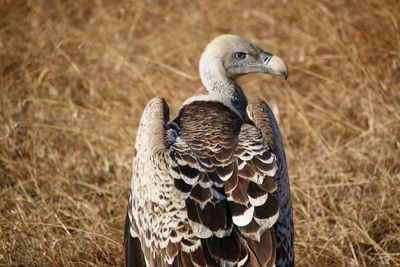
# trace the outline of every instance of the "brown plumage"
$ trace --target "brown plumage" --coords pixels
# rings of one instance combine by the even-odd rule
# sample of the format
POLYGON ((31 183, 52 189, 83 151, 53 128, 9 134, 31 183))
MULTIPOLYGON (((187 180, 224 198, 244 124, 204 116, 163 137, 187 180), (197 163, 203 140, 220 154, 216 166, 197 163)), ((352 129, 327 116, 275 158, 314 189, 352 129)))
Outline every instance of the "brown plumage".
POLYGON ((125 229, 126 266, 294 266, 293 234, 290 198, 286 161, 278 127, 269 106, 261 99, 248 102, 243 92, 234 79, 238 74, 264 71, 273 74, 287 76, 287 70, 280 59, 265 52, 237 36, 228 35, 217 38, 206 49, 200 62, 200 74, 204 85, 210 93, 206 95, 194 96, 184 103, 177 118, 169 122, 169 111, 166 102, 160 97, 152 99, 144 110, 136 138, 136 156, 134 160, 132 182, 125 229), (247 54, 238 56, 238 52, 247 54))

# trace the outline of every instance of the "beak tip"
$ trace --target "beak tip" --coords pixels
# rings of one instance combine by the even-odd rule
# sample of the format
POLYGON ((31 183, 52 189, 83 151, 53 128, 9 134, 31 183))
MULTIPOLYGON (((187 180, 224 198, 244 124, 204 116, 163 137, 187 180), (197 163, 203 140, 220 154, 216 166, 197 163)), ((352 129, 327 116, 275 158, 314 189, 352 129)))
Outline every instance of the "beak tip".
POLYGON ((289 75, 289 70, 287 65, 285 62, 285 67, 286 67, 284 71, 284 75, 286 81, 287 80, 289 75))
POLYGON ((287 69, 283 71, 282 70, 281 75, 284 76, 285 80, 287 80, 289 75, 287 68, 285 68, 287 69))
POLYGON ((264 63, 268 68, 266 72, 271 74, 274 75, 284 76, 285 80, 289 79, 288 78, 288 68, 287 64, 279 57, 274 55, 268 58, 270 59, 264 63))

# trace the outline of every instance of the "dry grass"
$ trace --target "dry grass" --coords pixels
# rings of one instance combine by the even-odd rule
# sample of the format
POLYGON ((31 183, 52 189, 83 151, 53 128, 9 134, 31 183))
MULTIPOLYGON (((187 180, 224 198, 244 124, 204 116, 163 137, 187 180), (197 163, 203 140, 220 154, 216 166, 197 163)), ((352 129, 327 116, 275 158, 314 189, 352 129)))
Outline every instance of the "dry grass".
POLYGON ((135 131, 142 110, 146 102, 155 95, 165 95, 175 115, 183 99, 203 90, 197 76, 197 64, 200 53, 207 42, 218 34, 230 32, 242 35, 281 56, 288 62, 291 73, 288 81, 263 75, 253 75, 243 79, 242 84, 249 97, 260 97, 269 101, 277 111, 285 141, 291 176, 296 232, 296 254, 298 266, 398 266, 400 262, 400 7, 399 1, 288 1, 284 4, 277 1, 161 1, 129 2, 117 3, 113 1, 44 1, 0 0, 0 266, 122 266, 122 236, 135 131))

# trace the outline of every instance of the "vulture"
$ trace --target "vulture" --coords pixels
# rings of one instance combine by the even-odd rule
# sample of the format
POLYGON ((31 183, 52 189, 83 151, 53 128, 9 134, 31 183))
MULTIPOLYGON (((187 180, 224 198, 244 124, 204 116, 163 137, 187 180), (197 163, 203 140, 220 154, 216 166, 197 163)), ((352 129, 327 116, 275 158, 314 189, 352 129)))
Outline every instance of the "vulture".
POLYGON ((293 223, 288 173, 285 153, 279 128, 270 106, 261 99, 247 99, 236 78, 249 73, 265 73, 287 77, 289 72, 286 63, 279 57, 263 50, 254 44, 236 35, 221 35, 210 42, 202 53, 199 64, 200 79, 208 93, 192 96, 183 103, 176 118, 170 121, 168 105, 162 97, 156 97, 150 100, 144 109, 137 132, 131 184, 126 217, 124 242, 125 252, 125 264, 130 267, 205 266, 216 267, 253 266, 294 266, 293 223))

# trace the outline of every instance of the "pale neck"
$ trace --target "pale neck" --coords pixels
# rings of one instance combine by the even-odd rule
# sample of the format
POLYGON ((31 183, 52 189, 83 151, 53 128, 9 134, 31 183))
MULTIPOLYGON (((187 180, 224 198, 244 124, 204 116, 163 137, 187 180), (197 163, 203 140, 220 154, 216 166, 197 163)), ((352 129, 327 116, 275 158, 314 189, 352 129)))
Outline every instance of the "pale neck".
POLYGON ((247 99, 241 88, 234 79, 229 78, 221 62, 217 60, 211 60, 207 58, 207 55, 203 54, 201 58, 199 68, 201 81, 209 93, 215 93, 223 95, 231 99, 232 104, 241 114, 246 115, 247 99))

